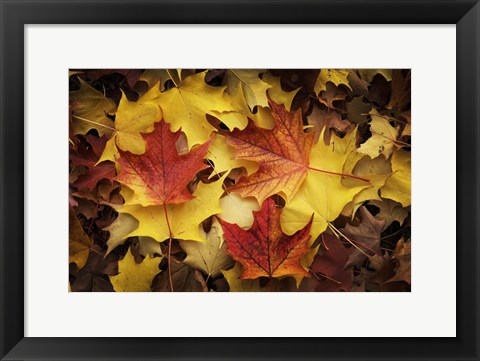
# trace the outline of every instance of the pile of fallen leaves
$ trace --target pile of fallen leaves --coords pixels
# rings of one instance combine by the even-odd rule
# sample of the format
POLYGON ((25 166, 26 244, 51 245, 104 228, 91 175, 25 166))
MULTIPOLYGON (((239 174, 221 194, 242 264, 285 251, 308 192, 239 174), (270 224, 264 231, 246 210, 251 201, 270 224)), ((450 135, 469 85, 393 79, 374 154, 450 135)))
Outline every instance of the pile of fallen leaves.
POLYGON ((70 286, 71 291, 238 291, 410 291, 410 273, 410 161, 410 70, 334 69, 308 70, 171 70, 167 69, 117 70, 71 70, 69 74, 70 89, 69 114, 70 133, 69 194, 70 231, 69 244, 70 286))

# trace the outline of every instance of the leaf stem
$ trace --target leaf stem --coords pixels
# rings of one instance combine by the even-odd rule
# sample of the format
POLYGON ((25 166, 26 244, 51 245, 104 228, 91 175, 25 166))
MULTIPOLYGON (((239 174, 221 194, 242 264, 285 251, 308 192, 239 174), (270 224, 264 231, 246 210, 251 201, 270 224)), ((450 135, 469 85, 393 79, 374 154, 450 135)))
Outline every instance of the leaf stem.
POLYGON ((335 233, 338 238, 341 238, 337 235, 340 235, 346 239, 349 243, 361 253, 368 258, 370 256, 361 249, 352 241, 346 236, 342 233, 334 226, 329 222, 328 221, 328 225, 333 232, 334 233, 335 233))
POLYGON ((109 129, 113 131, 116 131, 116 129, 112 127, 110 127, 101 123, 90 120, 86 118, 81 117, 74 114, 72 114, 72 117, 76 118, 83 121, 94 124, 98 126, 103 127, 109 129))
MULTIPOLYGON (((194 275, 196 279, 201 285, 203 292, 209 292, 207 284, 204 278, 202 273, 200 271, 196 270, 195 269, 194 275)), ((208 281, 208 278, 207 279, 208 281)))
POLYGON ((171 74, 169 69, 166 69, 166 71, 173 83, 174 83, 175 87, 179 88, 178 87, 178 85, 175 81, 172 75, 173 74, 171 74))
MULTIPOLYGON (((329 280, 340 285, 343 283, 335 279, 328 276, 321 272, 318 272, 320 275, 328 280, 329 280)), ((316 280, 320 280, 320 279, 316 273, 312 270, 310 268, 310 272, 318 279, 316 280)))
POLYGON ((172 239, 173 237, 169 221, 168 216, 166 205, 164 202, 163 205, 166 221, 169 233, 168 255, 168 271, 169 279, 171 290, 171 292, 174 292, 172 276, 171 269, 171 253, 172 239))
POLYGON ((370 183, 370 180, 358 176, 347 174, 340 173, 328 171, 308 166, 307 168, 310 170, 311 170, 323 173, 341 176, 351 178, 360 180, 365 182, 370 183))

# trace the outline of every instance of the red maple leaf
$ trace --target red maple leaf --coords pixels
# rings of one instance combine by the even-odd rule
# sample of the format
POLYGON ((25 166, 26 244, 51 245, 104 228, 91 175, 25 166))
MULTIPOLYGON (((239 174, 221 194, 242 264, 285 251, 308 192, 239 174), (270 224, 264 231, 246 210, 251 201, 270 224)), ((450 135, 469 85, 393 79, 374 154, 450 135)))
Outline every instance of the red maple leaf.
POLYGON ((241 131, 237 129, 227 134, 227 143, 235 149, 235 158, 256 161, 259 165, 258 171, 247 177, 243 177, 233 186, 229 190, 240 193, 243 197, 255 196, 261 204, 269 196, 282 192, 289 200, 296 193, 306 176, 308 171, 310 153, 314 138, 314 133, 304 133, 301 111, 293 112, 287 111, 283 105, 278 105, 271 101, 270 105, 275 123, 274 128, 270 130, 257 127, 250 119, 246 128, 241 131))
POLYGON ((174 133, 170 131, 169 124, 163 120, 155 124, 154 132, 142 135, 146 143, 146 150, 144 154, 138 155, 119 150, 121 155, 118 161, 120 165, 120 171, 116 179, 130 188, 137 194, 137 199, 142 206, 173 204, 183 203, 194 198, 188 190, 187 185, 196 173, 208 167, 203 161, 211 140, 194 148, 189 153, 178 155, 176 148, 176 143, 180 136, 181 129, 174 133))
POLYGON ((276 278, 288 275, 298 275, 309 276, 308 272, 303 268, 300 262, 303 256, 309 251, 308 242, 310 238, 310 230, 313 218, 304 228, 289 236, 282 232, 280 224, 281 209, 276 206, 273 198, 269 198, 263 203, 261 211, 254 212, 254 222, 250 230, 245 230, 236 225, 220 220, 223 229, 228 251, 236 261, 240 262, 243 266, 242 279, 253 279, 263 276, 276 278))
POLYGON ((277 194, 283 195, 287 201, 291 200, 302 184, 309 171, 321 172, 343 177, 349 177, 369 182, 369 180, 353 175, 338 173, 326 170, 310 167, 310 155, 316 132, 305 132, 300 109, 295 112, 288 112, 284 106, 269 101, 275 123, 272 130, 258 127, 250 119, 247 127, 243 130, 236 129, 231 132, 222 132, 226 137, 227 143, 234 148, 235 159, 243 159, 253 161, 259 164, 258 170, 249 176, 240 178, 238 182, 227 190, 240 193, 243 197, 254 196, 261 204, 267 197, 277 194))

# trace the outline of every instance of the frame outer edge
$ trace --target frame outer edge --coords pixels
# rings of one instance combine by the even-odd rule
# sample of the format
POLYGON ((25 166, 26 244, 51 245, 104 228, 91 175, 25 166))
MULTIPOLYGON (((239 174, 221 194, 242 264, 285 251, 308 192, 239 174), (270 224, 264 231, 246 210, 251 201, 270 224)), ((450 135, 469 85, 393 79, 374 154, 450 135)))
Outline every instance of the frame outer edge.
POLYGON ((0 357, 2 357, 24 338, 24 145, 23 104, 24 74, 23 70, 24 44, 22 14, 15 10, 15 4, 4 0, 0 0, 1 18, 1 70, 0 107, 1 111, 0 132, 1 145, 0 150, 1 173, 0 178, 0 220, 1 224, 0 231, 0 306, 1 333, 0 338, 0 357), (8 84, 14 84, 11 88, 6 89, 8 84))
MULTIPOLYGON (((0 341, 0 358, 14 360, 24 353, 28 339, 23 339, 24 316, 23 311, 23 285, 15 285, 15 281, 23 277, 23 254, 14 253, 23 250, 23 242, 13 242, 21 238, 17 231, 23 228, 23 182, 16 182, 24 176, 23 163, 15 164, 15 158, 7 159, 7 152, 23 159, 23 127, 13 128, 15 122, 23 119, 23 107, 19 106, 23 101, 22 87, 16 88, 14 94, 5 94, 6 83, 19 82, 23 85, 24 76, 22 67, 18 65, 18 59, 23 57, 23 20, 34 18, 40 23, 43 16, 49 19, 56 16, 20 14, 18 10, 25 6, 25 2, 20 1, 16 4, 10 1, 0 0, 1 45, 0 62, 0 140, 0 238, 0 307, 1 332, 0 341), (7 274, 15 279, 10 282, 7 274), (5 72, 6 68, 16 70, 5 72), (3 357, 11 349, 10 355, 3 357)), ((457 141, 464 143, 456 156, 463 156, 462 165, 457 163, 458 179, 462 181, 457 187, 462 186, 468 187, 469 193, 457 193, 459 198, 468 209, 456 214, 465 216, 463 220, 457 216, 457 227, 465 226, 464 236, 473 237, 474 250, 462 248, 462 253, 458 252, 456 257, 466 255, 469 269, 473 271, 475 284, 466 284, 460 289, 463 303, 457 302, 457 306, 476 311, 474 316, 470 314, 465 317, 473 327, 474 350, 470 349, 456 359, 469 360, 478 360, 479 324, 478 302, 480 293, 479 285, 479 228, 478 224, 480 195, 479 187, 480 175, 479 163, 480 159, 480 128, 479 124, 480 74, 480 6, 478 1, 462 1, 462 6, 476 4, 457 25, 457 40, 462 31, 467 31, 462 49, 463 61, 457 61, 457 67, 462 66, 471 70, 468 77, 461 83, 466 84, 475 78, 475 86, 469 94, 457 89, 457 108, 466 105, 458 114, 468 117, 465 121, 474 123, 473 128, 465 129, 457 133, 457 141), (466 299, 472 286, 477 288, 473 299, 466 299), (465 149, 475 150, 473 154, 466 154, 465 149), (462 21, 469 24, 466 29, 462 28, 462 21), (472 172, 472 162, 476 172, 472 172), (474 33, 470 33, 473 27, 474 33)), ((49 357, 46 353, 34 355, 36 359, 49 357)), ((28 3, 38 5, 40 1, 29 1, 28 3)), ((60 5, 67 1, 54 1, 60 5)), ((84 5, 90 1, 79 1, 84 5)), ((457 279, 457 286, 462 281, 457 279)), ((71 354, 66 358, 73 359, 71 354)), ((470 240, 464 242, 469 244, 470 240)))
MULTIPOLYGON (((4 164, 4 133, 4 109, 3 105, 4 101, 4 82, 0 81, 0 319, 4 319, 6 312, 5 296, 6 292, 5 277, 6 272, 4 267, 5 263, 4 256, 4 236, 3 232, 4 226, 4 203, 1 202, 4 198, 5 171, 4 164)), ((3 79, 4 73, 4 65, 5 53, 4 48, 5 46, 4 3, 0 0, 0 79, 3 79)), ((5 322, 0 324, 0 358, 2 358, 6 353, 8 349, 5 338, 6 328, 5 322)))
POLYGON ((480 3, 478 2, 457 24, 457 70, 457 89, 456 103, 457 111, 457 122, 463 125, 457 128, 456 140, 457 144, 457 198, 462 207, 457 206, 457 336, 465 342, 465 338, 472 338, 472 344, 462 345, 463 359, 479 360, 479 333, 480 317, 479 310, 480 292, 479 283, 480 273, 479 269, 480 261, 480 129, 480 3), (473 284, 468 284, 462 277, 458 271, 458 266, 463 263, 463 272, 472 272, 471 280, 473 284), (466 335, 464 329, 473 330, 473 335, 466 335), (476 290, 471 297, 468 292, 472 289, 476 290), (464 87, 473 81, 473 86, 464 87), (459 327, 460 320, 464 325, 459 327), (473 310, 473 315, 468 311, 473 310))

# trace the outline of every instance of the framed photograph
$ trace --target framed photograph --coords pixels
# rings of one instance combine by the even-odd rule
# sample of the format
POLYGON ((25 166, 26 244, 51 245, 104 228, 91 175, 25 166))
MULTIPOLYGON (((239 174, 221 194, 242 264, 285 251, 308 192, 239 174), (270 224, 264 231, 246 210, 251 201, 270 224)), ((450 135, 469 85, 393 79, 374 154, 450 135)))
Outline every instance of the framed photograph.
POLYGON ((477 1, 391 2, 348 1, 199 2, 62 1, 1 2, 2 21, 1 70, 1 325, 0 352, 2 360, 59 359, 239 359, 321 359, 431 359, 478 360, 479 192, 479 150, 480 6, 477 1))

